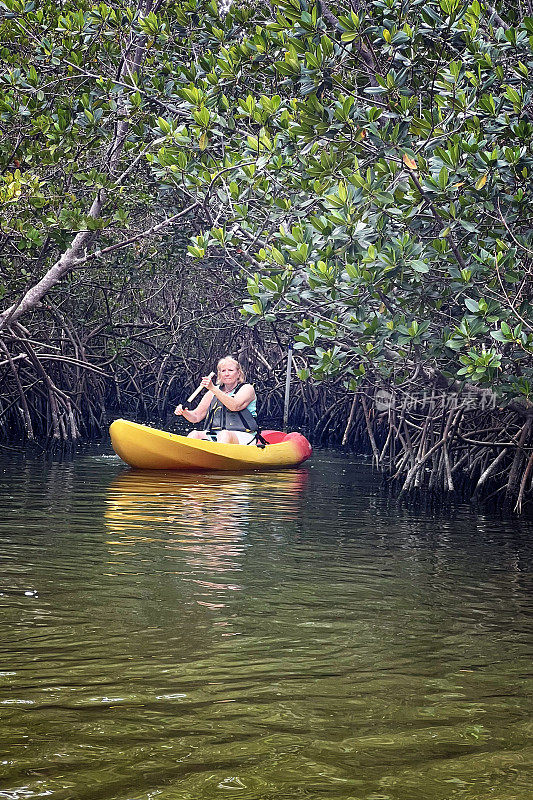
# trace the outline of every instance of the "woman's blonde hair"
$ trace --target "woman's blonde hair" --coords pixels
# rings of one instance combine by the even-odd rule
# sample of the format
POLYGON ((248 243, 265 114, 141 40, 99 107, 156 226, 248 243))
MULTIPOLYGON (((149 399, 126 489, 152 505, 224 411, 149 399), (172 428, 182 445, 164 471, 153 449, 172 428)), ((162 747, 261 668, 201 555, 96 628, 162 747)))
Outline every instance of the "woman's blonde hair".
POLYGON ((231 356, 225 356, 220 359, 217 364, 217 378, 220 384, 221 383, 220 370, 223 363, 228 362, 232 363, 238 370, 238 374, 239 382, 241 383, 245 382, 245 374, 243 369, 239 361, 231 356))

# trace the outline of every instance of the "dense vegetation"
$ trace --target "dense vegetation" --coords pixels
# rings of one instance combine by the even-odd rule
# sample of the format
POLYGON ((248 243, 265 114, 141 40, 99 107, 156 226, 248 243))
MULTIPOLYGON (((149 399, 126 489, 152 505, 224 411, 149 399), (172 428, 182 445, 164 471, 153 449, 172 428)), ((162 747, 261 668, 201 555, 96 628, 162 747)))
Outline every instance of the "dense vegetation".
POLYGON ((377 462, 401 478, 404 490, 424 485, 449 492, 460 482, 476 493, 503 495, 518 509, 531 494, 533 475, 532 175, 533 171, 533 10, 528 3, 488 3, 453 0, 355 0, 329 3, 283 0, 270 4, 175 2, 31 4, 18 0, 2 0, 0 104, 1 221, 0 260, 4 309, 1 315, 5 430, 49 431, 59 439, 100 424, 105 404, 163 409, 173 381, 190 382, 205 357, 229 348, 245 350, 267 378, 289 336, 295 337, 301 378, 315 381, 300 392, 302 412, 316 395, 316 381, 336 382, 336 392, 313 419, 327 439, 357 443, 364 432, 377 462))

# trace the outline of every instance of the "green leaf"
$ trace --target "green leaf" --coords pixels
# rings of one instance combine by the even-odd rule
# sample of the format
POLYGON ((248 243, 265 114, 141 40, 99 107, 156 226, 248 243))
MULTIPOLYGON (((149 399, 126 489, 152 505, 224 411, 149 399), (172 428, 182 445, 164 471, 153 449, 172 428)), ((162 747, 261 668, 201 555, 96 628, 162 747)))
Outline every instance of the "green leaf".
POLYGON ((477 313, 479 310, 479 303, 475 300, 471 298, 465 298, 464 302, 467 309, 473 313, 477 313))
POLYGON ((461 350, 463 346, 463 344, 460 340, 450 339, 445 342, 446 347, 452 350, 457 351, 461 350))

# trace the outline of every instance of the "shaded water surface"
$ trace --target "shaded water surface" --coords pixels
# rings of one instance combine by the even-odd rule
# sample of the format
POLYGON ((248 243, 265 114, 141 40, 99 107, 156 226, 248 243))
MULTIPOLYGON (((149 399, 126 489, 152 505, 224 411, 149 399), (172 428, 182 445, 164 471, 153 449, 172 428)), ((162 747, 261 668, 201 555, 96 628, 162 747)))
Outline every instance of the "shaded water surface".
POLYGON ((368 464, 330 453, 317 453, 307 468, 263 474, 223 475, 132 472, 106 452, 85 450, 69 462, 4 459, 0 473, 0 799, 200 800, 204 798, 335 798, 349 800, 528 800, 531 791, 531 575, 532 523, 492 520, 464 507, 448 514, 423 512, 385 498, 368 464))

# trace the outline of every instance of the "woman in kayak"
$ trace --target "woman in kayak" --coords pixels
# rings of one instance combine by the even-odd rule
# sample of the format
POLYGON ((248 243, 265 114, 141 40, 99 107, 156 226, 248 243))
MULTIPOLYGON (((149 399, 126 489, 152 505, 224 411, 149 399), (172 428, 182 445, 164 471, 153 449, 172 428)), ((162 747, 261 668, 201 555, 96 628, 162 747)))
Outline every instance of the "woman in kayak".
POLYGON ((208 390, 194 411, 184 408, 180 403, 173 412, 194 424, 206 420, 205 430, 193 430, 187 435, 191 438, 212 440, 225 443, 240 444, 250 444, 255 442, 258 429, 256 418, 256 394, 252 384, 246 383, 243 370, 239 362, 228 355, 219 361, 217 367, 218 383, 214 385, 211 376, 202 377, 201 386, 208 390))

